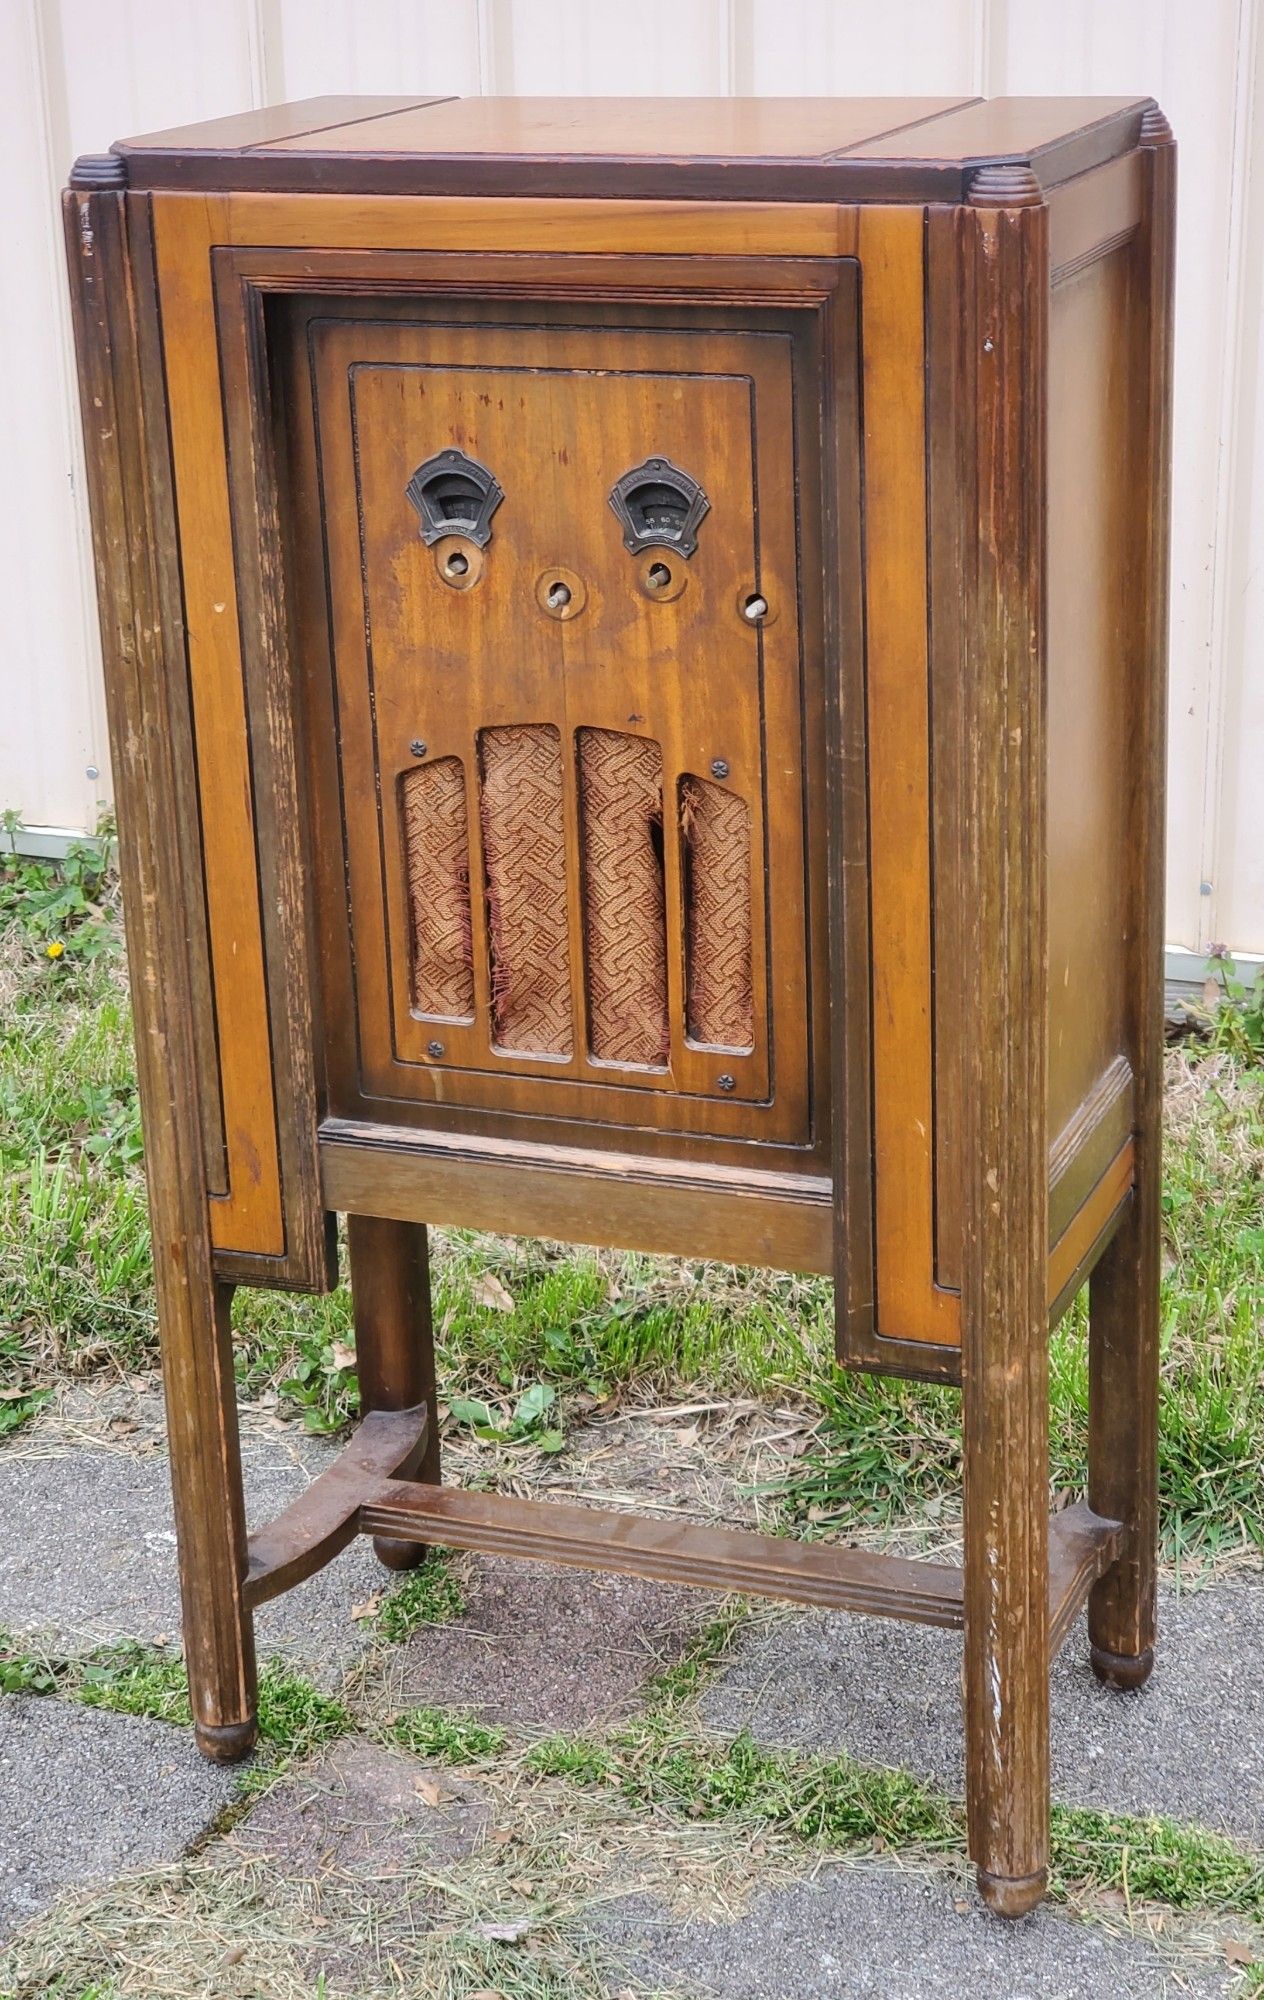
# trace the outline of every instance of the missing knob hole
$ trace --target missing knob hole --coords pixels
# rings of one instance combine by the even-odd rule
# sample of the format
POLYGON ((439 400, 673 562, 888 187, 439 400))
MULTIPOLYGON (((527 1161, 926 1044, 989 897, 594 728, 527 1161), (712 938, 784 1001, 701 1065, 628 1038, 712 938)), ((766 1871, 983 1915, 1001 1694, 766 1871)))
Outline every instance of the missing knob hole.
POLYGON ((569 587, 560 580, 553 583, 547 591, 547 602, 550 608, 557 610, 563 609, 571 603, 572 593, 569 587))
POLYGON ((767 618, 769 610, 768 602, 762 594, 756 592, 747 596, 742 603, 742 614, 750 623, 759 623, 767 618))
POLYGON ((469 570, 469 562, 466 556, 459 551, 454 551, 447 558, 444 564, 444 573, 451 577, 463 577, 467 575, 469 570))
POLYGON ((648 587, 656 592, 664 589, 670 584, 672 574, 668 565, 661 562, 653 562, 647 570, 646 579, 648 587))

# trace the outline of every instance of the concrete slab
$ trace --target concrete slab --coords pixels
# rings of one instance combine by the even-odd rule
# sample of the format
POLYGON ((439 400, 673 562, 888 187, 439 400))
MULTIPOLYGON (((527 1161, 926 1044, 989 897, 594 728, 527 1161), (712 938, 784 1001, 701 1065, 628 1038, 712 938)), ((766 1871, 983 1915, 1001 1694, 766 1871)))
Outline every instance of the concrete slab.
POLYGON ((207 1830, 232 1796, 232 1774, 207 1764, 195 1750, 190 1732, 158 1722, 85 1708, 50 1697, 0 1697, 0 1936, 34 1916, 67 1887, 103 1883, 126 1871, 176 1859, 207 1830))
POLYGON ((1161 2000, 1166 1996, 1221 1996, 1231 1991, 1234 1976, 1224 1967, 1180 1964, 1179 1978, 1147 1938, 1114 1936, 1046 1907, 1015 1925, 999 1921, 971 1902, 942 1874, 926 1878, 876 1863, 829 1872, 759 1898, 737 1921, 677 1920, 648 1898, 616 1903, 593 1924, 595 1938, 616 1964, 607 1986, 613 1997, 630 1975, 660 1990, 737 2000, 855 2000, 871 1995, 884 2000, 924 2000, 933 1993, 955 2000, 1161 2000))
POLYGON ((388 1662, 384 1696, 391 1705, 437 1704, 475 1707, 485 1719, 536 1729, 577 1729, 630 1709, 649 1675, 678 1657, 712 1603, 697 1592, 620 1575, 600 1575, 535 1563, 488 1558, 477 1563, 462 1620, 417 1631, 388 1662))
MULTIPOLYGON (((149 1394, 134 1405, 136 1433, 148 1449, 84 1448, 46 1458, 0 1451, 0 1515, 16 1526, 0 1552, 0 1626, 71 1651, 93 1642, 178 1640, 181 1622, 168 1460, 154 1440, 161 1438, 161 1398, 149 1394)), ((386 1576, 364 1540, 355 1542, 331 1567, 261 1609, 256 1627, 259 1658, 280 1655, 324 1686, 332 1686, 371 1643, 372 1623, 352 1620, 352 1607, 382 1589, 386 1576)), ((247 1430, 242 1445, 248 1516, 251 1525, 267 1520, 293 1499, 333 1458, 338 1446, 289 1427, 247 1430)))
MULTIPOLYGON (((1076 1804, 1195 1820, 1252 1842, 1264 1841, 1264 1687, 1257 1664, 1264 1655, 1264 1581, 1238 1579, 1180 1596, 1163 1592, 1155 1672, 1147 1688, 1134 1695, 1106 1691, 1091 1673, 1082 1623, 1070 1635, 1053 1669, 1053 1785, 1055 1796, 1076 1804)), ((963 1746, 960 1708, 961 1640, 958 1634, 841 1614, 807 1614, 764 1628, 745 1638, 703 1704, 707 1724, 726 1731, 747 1728, 763 1743, 847 1752, 866 1762, 910 1769, 959 1794, 963 1786, 963 1746)))

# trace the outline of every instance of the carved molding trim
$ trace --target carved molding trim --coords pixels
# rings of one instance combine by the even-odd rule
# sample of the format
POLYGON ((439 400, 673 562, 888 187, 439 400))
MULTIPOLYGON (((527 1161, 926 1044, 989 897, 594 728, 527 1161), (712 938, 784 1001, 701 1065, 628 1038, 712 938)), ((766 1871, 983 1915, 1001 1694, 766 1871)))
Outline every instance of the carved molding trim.
POLYGON ((987 208, 1006 208, 1040 206, 1044 198, 1038 181, 1030 166, 1023 162, 994 162, 983 165, 972 174, 968 187, 967 198, 969 205, 987 208))
POLYGON ((1055 1186, 1067 1173, 1093 1140, 1100 1128, 1109 1123, 1112 1113, 1120 1100, 1131 1095, 1134 1088, 1134 1073, 1126 1056, 1118 1055, 1104 1070, 1066 1124, 1050 1145, 1049 1170, 1051 1183, 1055 1186))
POLYGON ((92 154, 81 156, 74 163, 69 178, 69 188, 76 190, 107 191, 125 189, 128 183, 128 173, 125 160, 116 154, 108 153, 101 155, 92 154))
POLYGON ((1140 143, 1144 146, 1170 145, 1174 143, 1174 135, 1167 117, 1156 103, 1151 103, 1142 114, 1140 133, 1140 143))

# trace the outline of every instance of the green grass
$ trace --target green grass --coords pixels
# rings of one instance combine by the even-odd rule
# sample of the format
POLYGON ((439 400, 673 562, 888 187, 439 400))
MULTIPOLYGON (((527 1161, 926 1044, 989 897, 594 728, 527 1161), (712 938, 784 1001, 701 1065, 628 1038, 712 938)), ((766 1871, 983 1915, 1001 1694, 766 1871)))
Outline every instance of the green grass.
MULTIPOLYGON (((867 1766, 847 1757, 769 1750, 744 1733, 725 1741, 665 1732, 661 1717, 652 1716, 598 1738, 554 1736, 531 1747, 523 1762, 538 1777, 613 1789, 631 1806, 696 1820, 737 1822, 771 1830, 826 1853, 842 1855, 885 1849, 966 1860, 965 1816, 959 1804, 907 1773, 867 1766)), ((1216 1833, 1158 1816, 1136 1816, 1055 1805, 1052 1813, 1050 1894, 1064 1902, 1110 1891, 1184 1912, 1210 1912, 1264 1923, 1264 1856, 1216 1833)))
MULTIPOLYGON (((737 1607, 700 1631, 678 1666, 650 1682, 646 1712, 596 1735, 559 1733, 523 1747, 506 1728, 487 1724, 470 1711, 425 1705, 396 1715, 385 1732, 396 1745, 422 1760, 460 1767, 510 1762, 532 1779, 609 1790, 637 1811, 773 1831, 818 1853, 841 1856, 884 1849, 966 1861, 964 1816, 960 1804, 906 1772, 867 1766, 850 1757, 765 1749, 744 1731, 731 1739, 699 1733, 691 1704, 729 1644, 741 1614, 737 1607)), ((1205 1913, 1264 1925, 1264 1854, 1200 1827, 1167 1819, 1055 1805, 1053 1809, 1050 1893, 1058 1900, 1081 1902, 1105 1891, 1188 1914, 1205 1913)), ((52 1694, 118 1712, 186 1726, 190 1718, 183 1664, 164 1650, 133 1643, 64 1658, 39 1652, 0 1632, 0 1692, 52 1694)), ((274 1752, 268 1783, 281 1759, 300 1758, 357 1727, 349 1708, 279 1662, 270 1662, 260 1675, 260 1738, 274 1752)))
MULTIPOLYGON (((86 1706, 188 1726, 192 1721, 184 1663, 178 1656, 158 1647, 132 1643, 97 1647, 81 1654, 61 1656, 29 1645, 0 1630, 0 1693, 55 1694, 86 1706)), ((278 1660, 265 1663, 259 1674, 259 1739, 287 1757, 299 1757, 343 1734, 354 1725, 345 1703, 322 1691, 278 1660)))
MULTIPOLYGON (((625 1386, 722 1394, 804 1395, 820 1414, 819 1435, 780 1495, 788 1522, 810 1531, 837 1524, 889 1529, 953 1514, 960 1488, 958 1399, 952 1390, 840 1372, 831 1363, 831 1292, 825 1281, 447 1233, 435 1240, 435 1316, 442 1387, 459 1429, 528 1452, 560 1448, 577 1414, 625 1386)), ((0 907, 0 1435, 26 1422, 61 1375, 151 1368, 157 1352, 137 1110, 121 952, 70 950, 86 926, 113 923, 108 914, 58 918, 69 949, 56 963, 46 957, 46 910, 55 899, 46 882, 27 924, 22 893, 0 907)), ((1264 1548, 1264 1397, 1260 1394, 1264 1280, 1264 1070, 1218 1049, 1178 1059, 1164 1191, 1168 1262, 1163 1291, 1162 1520, 1167 1555, 1180 1561, 1264 1548)), ((233 1300, 239 1389, 318 1430, 337 1430, 354 1415, 357 1395, 350 1300, 345 1288, 315 1300, 241 1287, 233 1300)), ((1088 1386, 1083 1302, 1065 1317, 1050 1343, 1053 1483, 1078 1491, 1084 1480, 1088 1386)))
POLYGON ((448 1550, 432 1548, 419 1566, 405 1573, 384 1598, 376 1615, 375 1630, 379 1637, 391 1643, 401 1643, 421 1626, 446 1624, 464 1615, 466 1602, 459 1575, 457 1558, 448 1550))
POLYGON ((482 1723, 471 1711, 422 1706, 405 1711, 391 1722, 388 1733, 402 1747, 422 1759, 457 1765, 485 1763, 500 1755, 508 1746, 509 1734, 504 1728, 482 1723))
MULTIPOLYGON (((1166 1269, 1162 1286, 1162 1390, 1159 1451, 1162 1535, 1169 1559, 1221 1556, 1245 1548, 1264 1554, 1264 1160, 1264 1072, 1214 1053, 1177 1063, 1165 1156, 1166 1269)), ((812 1386, 824 1415, 819 1443, 788 1485, 787 1496, 799 1521, 814 1524, 860 1520, 882 1528, 953 1505, 961 1487, 959 1399, 953 1390, 837 1371, 823 1372, 812 1386)), ((1082 1298, 1063 1319, 1051 1339, 1051 1473, 1054 1486, 1082 1490, 1086 1475, 1088 1384, 1085 1304, 1082 1298)))

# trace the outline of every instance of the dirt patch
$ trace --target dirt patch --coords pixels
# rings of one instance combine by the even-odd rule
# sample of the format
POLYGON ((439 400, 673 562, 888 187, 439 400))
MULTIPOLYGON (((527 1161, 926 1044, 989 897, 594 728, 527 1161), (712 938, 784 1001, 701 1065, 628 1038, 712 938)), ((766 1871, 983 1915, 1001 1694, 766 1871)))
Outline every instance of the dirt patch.
POLYGON ((623 1576, 597 1574, 495 1557, 471 1566, 466 1615, 454 1623, 422 1628, 385 1660, 374 1707, 431 1704, 476 1708, 484 1719, 539 1730, 579 1729, 629 1710, 648 1677, 677 1658, 717 1601, 700 1593, 623 1576))

